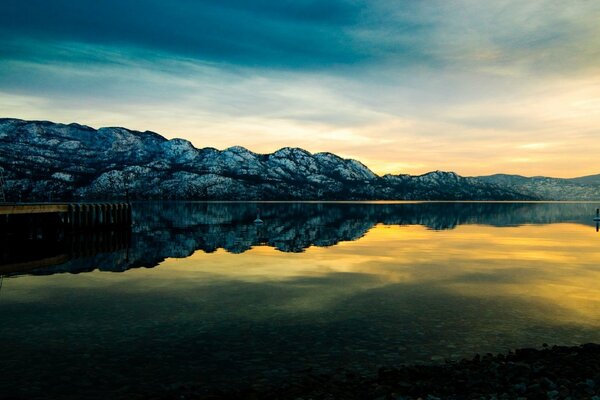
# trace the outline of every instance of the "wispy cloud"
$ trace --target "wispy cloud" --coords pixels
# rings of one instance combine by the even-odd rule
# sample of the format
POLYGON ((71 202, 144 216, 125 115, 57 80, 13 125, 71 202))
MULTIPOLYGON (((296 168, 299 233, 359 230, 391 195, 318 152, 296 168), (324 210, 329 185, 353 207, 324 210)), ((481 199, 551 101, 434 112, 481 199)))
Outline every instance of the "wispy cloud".
POLYGON ((570 176, 597 173, 594 159, 600 148, 600 56, 600 3, 584 1, 563 2, 553 1, 444 2, 334 0, 329 2, 301 1, 136 1, 6 1, 0 5, 0 115, 15 117, 85 123, 94 126, 117 125, 160 132, 169 137, 186 137, 200 147, 242 145, 263 153, 285 146, 299 146, 314 151, 329 151, 360 159, 379 173, 420 173, 439 168, 470 175, 497 172, 570 176))

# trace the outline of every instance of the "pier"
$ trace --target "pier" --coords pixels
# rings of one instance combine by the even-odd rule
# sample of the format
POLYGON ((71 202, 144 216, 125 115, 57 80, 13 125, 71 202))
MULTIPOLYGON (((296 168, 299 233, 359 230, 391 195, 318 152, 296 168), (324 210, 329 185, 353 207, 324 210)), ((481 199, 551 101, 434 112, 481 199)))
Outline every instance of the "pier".
POLYGON ((61 264, 73 259, 89 257, 99 253, 109 253, 123 249, 128 249, 131 236, 131 228, 132 218, 130 203, 0 203, 0 275, 23 272, 61 264))
POLYGON ((127 203, 0 203, 0 232, 21 231, 25 228, 36 228, 45 229, 57 227, 72 231, 104 228, 126 227, 131 225, 131 205, 127 203))
MULTIPOLYGON (((0 247, 0 276, 25 273, 66 263, 72 260, 83 258, 91 258, 98 254, 106 255, 120 251, 120 258, 126 257, 130 248, 131 230, 127 227, 122 228, 80 231, 64 235, 51 235, 26 239, 11 236, 4 238, 6 246, 0 247)), ((94 270, 97 266, 92 263, 89 267, 94 270)))

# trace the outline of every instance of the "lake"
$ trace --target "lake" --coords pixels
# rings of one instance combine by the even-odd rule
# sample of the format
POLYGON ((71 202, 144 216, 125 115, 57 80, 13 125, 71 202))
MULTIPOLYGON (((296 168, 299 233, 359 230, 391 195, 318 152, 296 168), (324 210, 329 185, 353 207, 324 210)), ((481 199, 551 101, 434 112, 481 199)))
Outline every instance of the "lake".
POLYGON ((48 238, 30 237, 26 242, 5 241, 3 252, 5 263, 0 294, 0 394, 25 398, 135 398, 193 387, 201 394, 248 385, 270 385, 307 373, 327 373, 340 368, 366 375, 376 373, 378 367, 414 363, 437 363, 490 352, 501 352, 520 347, 540 347, 543 343, 569 345, 600 341, 600 236, 593 220, 596 203, 207 203, 134 203, 132 232, 110 232, 48 238), (264 223, 254 224, 258 210, 264 223))

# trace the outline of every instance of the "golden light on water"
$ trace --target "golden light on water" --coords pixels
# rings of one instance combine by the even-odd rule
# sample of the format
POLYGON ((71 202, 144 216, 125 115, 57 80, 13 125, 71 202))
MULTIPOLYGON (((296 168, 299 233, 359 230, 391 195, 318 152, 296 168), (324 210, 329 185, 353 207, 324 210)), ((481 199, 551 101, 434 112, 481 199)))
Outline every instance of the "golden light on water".
POLYGON ((353 291, 385 286, 394 283, 424 285, 452 291, 461 296, 484 297, 506 296, 532 302, 543 302, 556 307, 557 313, 550 315, 540 315, 535 318, 568 320, 573 323, 600 325, 600 253, 598 245, 600 239, 592 227, 563 223, 550 225, 530 225, 515 227, 497 227, 474 225, 462 225, 452 230, 434 231, 421 226, 395 226, 377 225, 356 242, 343 242, 331 247, 311 247, 302 253, 285 253, 268 246, 257 246, 242 254, 233 255, 223 250, 208 254, 200 251, 185 259, 168 259, 158 268, 148 271, 136 271, 132 274, 156 275, 168 279, 174 273, 210 280, 271 281, 293 280, 302 277, 317 277, 340 273, 364 274, 372 278, 348 288, 337 288, 336 295, 343 296, 353 291))
POLYGON ((242 254, 233 254, 221 249, 209 254, 199 250, 187 258, 169 258, 153 269, 137 268, 122 274, 98 272, 77 275, 61 274, 42 277, 26 276, 6 282, 3 295, 10 301, 36 302, 50 293, 40 289, 67 286, 79 291, 91 286, 117 289, 123 292, 143 294, 149 291, 184 297, 199 286, 226 282, 284 284, 299 290, 293 298, 281 302, 280 307, 298 311, 321 311, 351 296, 391 285, 418 287, 472 299, 498 298, 515 300, 530 304, 542 304, 553 309, 553 313, 530 315, 531 318, 551 323, 600 326, 600 252, 597 247, 600 239, 593 227, 567 223, 545 225, 527 225, 515 227, 498 227, 479 225, 461 225, 449 230, 434 231, 419 225, 403 226, 376 225, 359 240, 342 242, 329 247, 313 246, 300 253, 283 252, 266 245, 256 246, 242 254), (320 286, 306 283, 306 279, 325 279, 338 276, 353 276, 357 278, 340 284, 325 283, 320 286))

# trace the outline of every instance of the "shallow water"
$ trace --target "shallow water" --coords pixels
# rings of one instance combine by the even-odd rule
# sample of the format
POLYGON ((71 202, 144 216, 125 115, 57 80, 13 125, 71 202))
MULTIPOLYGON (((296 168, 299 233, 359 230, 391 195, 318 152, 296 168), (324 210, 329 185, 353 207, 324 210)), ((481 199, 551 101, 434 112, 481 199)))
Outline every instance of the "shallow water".
POLYGON ((107 238, 96 238, 85 252, 40 255, 36 269, 5 270, 0 295, 0 394, 26 398, 131 397, 135 394, 161 393, 192 384, 200 391, 285 380, 307 372, 329 372, 341 367, 370 375, 380 366, 415 362, 430 363, 545 343, 570 345, 600 340, 600 237, 592 220, 596 203, 410 203, 406 204, 312 203, 225 204, 221 203, 135 203, 133 232, 111 247, 92 245, 107 238), (255 225, 257 207, 264 224, 255 225))

